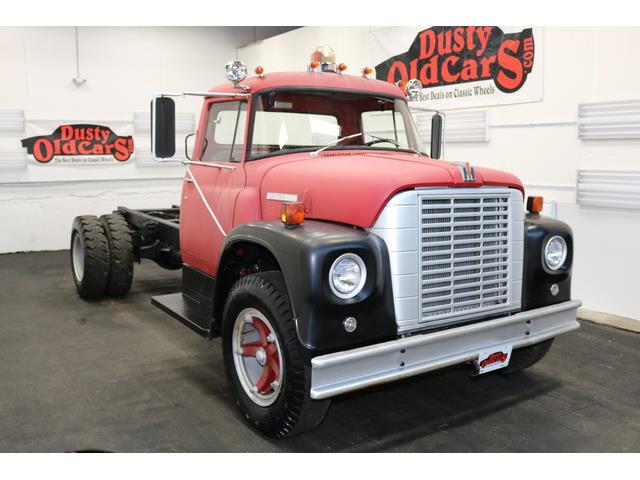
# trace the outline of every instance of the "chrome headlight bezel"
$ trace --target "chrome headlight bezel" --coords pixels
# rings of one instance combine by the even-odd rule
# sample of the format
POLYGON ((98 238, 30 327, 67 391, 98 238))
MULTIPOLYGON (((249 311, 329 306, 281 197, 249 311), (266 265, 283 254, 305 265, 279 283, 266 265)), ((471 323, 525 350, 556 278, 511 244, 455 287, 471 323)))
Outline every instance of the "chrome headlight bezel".
POLYGON ((367 269, 364 260, 358 255, 354 253, 344 253, 335 259, 330 268, 328 278, 331 291, 337 297, 344 300, 356 297, 364 288, 367 278, 367 269), (336 286, 334 282, 334 274, 338 265, 345 260, 350 260, 356 263, 360 270, 360 278, 354 289, 348 292, 341 292, 336 286))
POLYGON ((545 241, 542 254, 543 260, 545 265, 549 270, 553 272, 557 272, 565 266, 568 256, 568 246, 566 240, 562 236, 558 235, 553 235, 545 241), (562 253, 559 261, 555 263, 549 260, 550 256, 550 250, 549 248, 552 244, 552 242, 558 242, 562 248, 562 253))

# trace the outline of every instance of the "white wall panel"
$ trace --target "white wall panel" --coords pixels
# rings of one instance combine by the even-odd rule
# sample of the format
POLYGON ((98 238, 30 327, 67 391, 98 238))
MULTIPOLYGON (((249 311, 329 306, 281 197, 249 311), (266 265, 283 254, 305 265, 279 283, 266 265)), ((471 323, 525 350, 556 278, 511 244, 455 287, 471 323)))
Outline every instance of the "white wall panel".
POLYGON ((24 110, 15 109, 0 110, 0 133, 9 133, 13 132, 17 133, 21 133, 25 130, 25 125, 24 110))
MULTIPOLYGON (((447 112, 445 116, 445 143, 487 143, 490 139, 489 114, 486 110, 471 111, 447 112)), ((414 111, 414 116, 419 133, 425 145, 429 145, 431 133, 431 120, 433 115, 428 112, 414 111)))
POLYGON ((640 100, 624 100, 626 101, 587 103, 578 105, 578 137, 583 140, 597 140, 640 139, 640 100))
POLYGON ((592 170, 577 170, 577 203, 581 205, 615 209, 619 208, 640 210, 640 171, 592 170))

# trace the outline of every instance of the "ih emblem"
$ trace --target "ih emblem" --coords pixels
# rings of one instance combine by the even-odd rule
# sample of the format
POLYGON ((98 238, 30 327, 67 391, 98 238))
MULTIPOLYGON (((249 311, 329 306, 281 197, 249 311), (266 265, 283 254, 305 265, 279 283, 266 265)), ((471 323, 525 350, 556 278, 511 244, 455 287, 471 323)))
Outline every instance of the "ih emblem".
POLYGON ((464 183, 465 182, 475 182, 476 180, 475 169, 468 163, 470 162, 466 162, 465 164, 460 166, 459 168, 460 168, 464 183))

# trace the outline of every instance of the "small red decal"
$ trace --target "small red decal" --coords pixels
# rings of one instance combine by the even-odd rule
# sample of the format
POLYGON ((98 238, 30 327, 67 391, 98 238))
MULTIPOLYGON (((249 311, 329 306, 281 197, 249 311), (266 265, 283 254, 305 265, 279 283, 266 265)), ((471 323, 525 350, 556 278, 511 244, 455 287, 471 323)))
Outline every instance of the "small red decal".
POLYGON ((504 362, 508 358, 508 354, 501 351, 499 351, 491 354, 485 359, 480 362, 480 366, 484 369, 489 365, 496 363, 500 363, 504 362))

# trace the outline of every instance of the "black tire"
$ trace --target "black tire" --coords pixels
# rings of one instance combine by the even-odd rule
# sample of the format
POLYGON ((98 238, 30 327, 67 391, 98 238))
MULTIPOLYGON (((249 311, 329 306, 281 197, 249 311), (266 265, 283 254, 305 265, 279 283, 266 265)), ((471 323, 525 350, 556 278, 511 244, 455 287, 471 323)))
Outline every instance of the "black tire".
POLYGON ((110 251, 110 271, 106 291, 107 295, 114 297, 123 297, 128 293, 131 287, 133 278, 134 258, 132 232, 125 218, 119 212, 100 216, 100 219, 107 238, 110 251))
POLYGON ((110 264, 110 255, 107 238, 102 224, 96 216, 79 216, 74 219, 72 226, 70 249, 70 255, 72 275, 78 292, 83 299, 92 300, 102 298, 105 294, 108 281, 110 264), (77 256, 74 261, 74 251, 77 256))
POLYGON ((235 402, 248 424, 271 438, 281 438, 294 436, 313 429, 323 420, 330 405, 330 400, 317 401, 310 398, 311 376, 310 361, 299 342, 285 285, 280 272, 265 272, 243 277, 234 284, 226 302, 223 315, 222 337, 225 368, 232 390, 235 402), (284 363, 281 389, 273 404, 263 407, 254 402, 245 391, 240 382, 234 363, 232 348, 232 337, 235 320, 245 308, 255 308, 266 316, 274 329, 284 357, 284 363))
POLYGON ((532 345, 514 350, 513 352, 508 366, 500 371, 505 374, 517 373, 532 366, 541 360, 547 353, 551 347, 554 339, 552 337, 551 339, 532 345))

